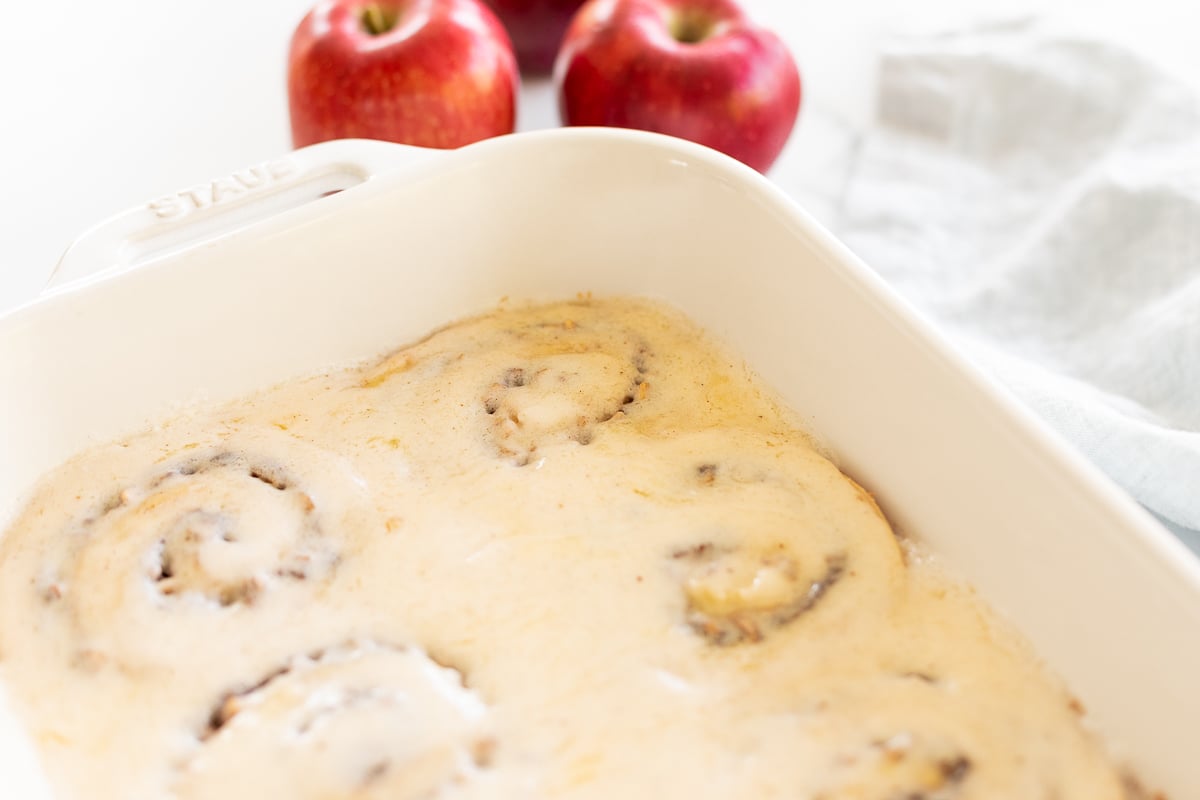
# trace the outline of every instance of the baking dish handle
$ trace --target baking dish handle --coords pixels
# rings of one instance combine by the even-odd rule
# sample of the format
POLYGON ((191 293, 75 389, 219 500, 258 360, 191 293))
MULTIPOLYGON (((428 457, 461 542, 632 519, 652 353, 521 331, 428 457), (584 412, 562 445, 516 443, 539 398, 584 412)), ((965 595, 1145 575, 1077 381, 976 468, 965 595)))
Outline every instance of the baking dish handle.
POLYGON ((45 291, 59 291, 68 285, 125 270, 158 255, 183 250, 243 228, 287 210, 352 187, 381 174, 433 157, 442 151, 372 140, 335 140, 298 149, 281 158, 262 163, 162 197, 115 216, 86 231, 63 254, 49 278, 45 291))

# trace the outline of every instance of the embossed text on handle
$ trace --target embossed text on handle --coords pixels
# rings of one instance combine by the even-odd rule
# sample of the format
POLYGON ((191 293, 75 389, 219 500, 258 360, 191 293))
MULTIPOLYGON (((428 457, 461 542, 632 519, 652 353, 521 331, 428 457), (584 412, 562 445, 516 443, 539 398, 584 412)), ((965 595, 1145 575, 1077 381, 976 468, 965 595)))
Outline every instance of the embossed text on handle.
POLYGON ((160 219, 173 219, 227 202, 252 192, 260 191, 292 175, 298 169, 294 161, 285 158, 268 162, 221 177, 207 183, 188 188, 177 193, 159 198, 149 203, 149 209, 160 219))

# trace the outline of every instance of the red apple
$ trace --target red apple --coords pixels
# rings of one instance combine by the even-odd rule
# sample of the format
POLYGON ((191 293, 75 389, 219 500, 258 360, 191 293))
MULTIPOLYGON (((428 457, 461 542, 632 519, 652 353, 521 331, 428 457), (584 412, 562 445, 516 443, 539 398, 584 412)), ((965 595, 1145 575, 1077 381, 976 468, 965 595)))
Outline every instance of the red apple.
POLYGON ((288 63, 289 104, 294 145, 301 146, 335 138, 373 138, 437 148, 451 148, 514 130, 516 97, 519 78, 510 40, 497 17, 477 0, 324 0, 307 14, 293 34, 288 63))
POLYGON ((520 68, 528 73, 549 73, 552 67, 564 34, 574 14, 585 0, 484 0, 495 12, 505 26, 512 40, 520 68))
POLYGON ((554 70, 561 117, 566 124, 627 127, 670 134, 715 148, 764 173, 774 162, 790 135, 800 106, 800 76, 787 46, 774 33, 753 24, 733 0, 589 0, 579 11, 567 31, 554 70))

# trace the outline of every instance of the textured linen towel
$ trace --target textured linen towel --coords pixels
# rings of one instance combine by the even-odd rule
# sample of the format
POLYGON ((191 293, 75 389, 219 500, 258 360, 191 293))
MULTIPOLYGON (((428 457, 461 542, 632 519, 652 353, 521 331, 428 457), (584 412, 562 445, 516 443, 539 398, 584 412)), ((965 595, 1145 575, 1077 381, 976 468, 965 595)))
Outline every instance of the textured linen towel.
POLYGON ((1200 553, 1200 218, 1200 105, 1194 92, 1136 54, 1111 43, 1062 33, 1034 19, 936 34, 893 38, 884 49, 879 80, 877 118, 853 165, 836 232, 909 301, 930 316, 979 363, 1040 414, 1194 549, 1200 553))

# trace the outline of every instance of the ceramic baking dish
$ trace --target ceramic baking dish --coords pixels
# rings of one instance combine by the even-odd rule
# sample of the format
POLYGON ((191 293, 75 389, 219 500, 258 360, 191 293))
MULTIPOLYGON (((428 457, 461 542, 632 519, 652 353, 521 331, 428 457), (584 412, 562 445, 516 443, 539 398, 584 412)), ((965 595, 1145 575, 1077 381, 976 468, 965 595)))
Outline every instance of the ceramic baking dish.
MULTIPOLYGON (((96 228, 67 253, 47 296, 0 319, 0 517, 8 519, 37 476, 86 445, 119 436, 196 399, 220 400, 299 374, 377 354, 447 321, 488 307, 502 297, 548 299, 582 292, 642 294, 668 300, 731 345, 802 414, 842 467, 873 492, 896 527, 925 541, 1026 634, 1082 701, 1114 751, 1175 800, 1200 797, 1200 566, 1182 545, 1036 419, 975 371, 868 269, 763 177, 720 154, 666 137, 612 130, 571 130, 514 135, 445 153, 370 142, 337 142, 318 146, 157 200, 96 228)), ((0 773, 20 798, 39 796, 27 742, 0 702, 0 773)))

